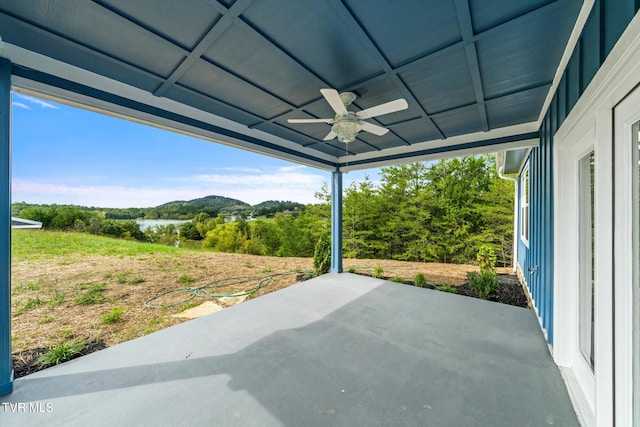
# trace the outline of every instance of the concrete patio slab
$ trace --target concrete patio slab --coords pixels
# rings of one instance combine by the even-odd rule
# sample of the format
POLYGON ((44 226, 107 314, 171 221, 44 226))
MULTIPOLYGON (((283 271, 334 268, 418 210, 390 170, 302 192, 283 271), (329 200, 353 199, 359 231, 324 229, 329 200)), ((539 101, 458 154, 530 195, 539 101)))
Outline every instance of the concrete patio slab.
POLYGON ((14 394, 0 398, 0 426, 99 426, 104 425, 171 426, 575 426, 579 425, 559 371, 551 359, 533 311, 350 274, 326 275, 241 304, 16 380, 14 394))

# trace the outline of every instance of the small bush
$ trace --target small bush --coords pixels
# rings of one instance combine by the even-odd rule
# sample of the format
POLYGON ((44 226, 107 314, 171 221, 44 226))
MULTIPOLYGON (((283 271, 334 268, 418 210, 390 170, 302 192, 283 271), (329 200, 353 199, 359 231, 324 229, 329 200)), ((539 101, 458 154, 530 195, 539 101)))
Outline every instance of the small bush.
POLYGON ((481 273, 490 272, 495 273, 496 256, 493 249, 486 245, 482 245, 479 249, 477 256, 478 263, 481 273))
POLYGON ((329 233, 324 233, 320 238, 317 243, 315 247, 314 254, 314 269, 316 274, 319 275, 325 274, 330 271, 331 263, 331 237, 329 233))
POLYGON ((374 268, 372 276, 375 278, 382 278, 384 271, 382 267, 378 266, 374 268))
POLYGON ((35 363, 41 367, 59 364, 68 360, 83 350, 86 345, 84 341, 74 341, 72 342, 66 342, 56 346, 50 347, 48 351, 37 359, 35 363))
POLYGON ((491 295, 499 289, 499 285, 496 274, 495 272, 488 272, 486 271, 481 273, 471 272, 468 273, 468 278, 470 287, 477 293, 479 297, 483 299, 487 299, 491 295))
POLYGON ((356 267, 352 266, 350 268, 349 266, 348 272, 351 273, 356 273, 356 267))
POLYGON ((389 279, 391 282, 400 283, 404 283, 404 279, 400 277, 391 277, 393 278, 389 279))
POLYGON ((421 273, 419 273, 415 276, 414 281, 414 285, 422 288, 427 287, 427 284, 428 286, 425 276, 421 273))
POLYGON ((104 324, 111 324, 115 323, 119 321, 121 316, 125 311, 125 309, 121 307, 115 307, 109 312, 104 314, 102 318, 104 324))

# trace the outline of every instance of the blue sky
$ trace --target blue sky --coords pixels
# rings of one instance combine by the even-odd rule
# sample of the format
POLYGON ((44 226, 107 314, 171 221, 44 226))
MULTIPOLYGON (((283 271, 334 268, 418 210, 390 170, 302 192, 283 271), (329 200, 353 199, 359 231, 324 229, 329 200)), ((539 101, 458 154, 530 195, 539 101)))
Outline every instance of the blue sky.
MULTIPOLYGON (((330 173, 148 126, 20 94, 13 93, 12 148, 12 198, 14 202, 73 204, 100 207, 149 207, 175 200, 187 200, 210 195, 226 196, 254 204, 267 200, 289 200, 305 203, 315 203, 314 193, 330 180, 330 173)), ((344 176, 345 186, 364 177, 365 172, 352 172, 344 176)), ((369 175, 375 179, 378 172, 370 170, 369 175)))

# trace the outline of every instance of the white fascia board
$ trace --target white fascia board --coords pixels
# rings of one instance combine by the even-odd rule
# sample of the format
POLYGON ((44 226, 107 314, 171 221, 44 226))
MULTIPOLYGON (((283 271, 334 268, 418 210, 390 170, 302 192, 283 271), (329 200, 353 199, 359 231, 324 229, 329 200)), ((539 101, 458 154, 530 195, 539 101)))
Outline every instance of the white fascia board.
MULTIPOLYGON (((443 144, 442 141, 449 141, 454 138, 446 140, 438 140, 439 144, 425 143, 429 146, 423 146, 421 150, 445 147, 451 148, 449 150, 437 153, 423 155, 418 153, 413 156, 409 155, 392 161, 388 160, 384 160, 377 161, 373 159, 369 163, 350 166, 348 161, 358 160, 350 157, 339 169, 344 172, 366 169, 417 162, 429 161, 462 156, 484 154, 510 150, 514 149, 535 147, 539 146, 539 138, 535 138, 503 143, 490 144, 476 147, 456 150, 456 145, 492 139, 500 137, 489 137, 490 132, 483 132, 484 138, 477 140, 468 139, 456 144, 443 144)), ((395 149, 393 153, 389 150, 384 150, 382 153, 378 152, 376 157, 383 157, 389 155, 410 153, 419 150, 413 150, 413 146, 411 146, 412 150, 404 150, 400 151, 395 149)), ((343 157, 342 160, 348 159, 343 157)))
MULTIPOLYGON (((157 97, 150 93, 135 87, 122 83, 28 50, 0 41, 0 56, 5 57, 15 64, 39 71, 147 105, 195 119, 245 136, 261 140, 295 152, 325 160, 331 163, 337 163, 337 157, 307 148, 293 142, 186 105, 163 97, 157 97)), ((12 76, 12 86, 15 91, 70 105, 161 128, 195 137, 309 166, 327 170, 335 170, 330 165, 248 142, 149 114, 34 81, 12 76)))
POLYGON ((551 85, 537 121, 537 127, 539 128, 544 118, 552 100, 555 94, 560 81, 581 35, 595 2, 595 0, 584 0, 583 4, 573 29, 566 46, 562 57, 557 69, 551 85))

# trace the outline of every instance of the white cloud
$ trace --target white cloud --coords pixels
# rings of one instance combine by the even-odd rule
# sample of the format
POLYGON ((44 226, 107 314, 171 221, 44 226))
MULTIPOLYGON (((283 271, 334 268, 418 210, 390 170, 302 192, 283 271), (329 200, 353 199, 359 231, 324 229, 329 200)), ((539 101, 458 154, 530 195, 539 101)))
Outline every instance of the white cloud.
POLYGON ((53 104, 37 98, 27 95, 18 93, 14 93, 15 96, 29 103, 34 104, 43 108, 45 108, 58 109, 59 107, 53 104))
POLYGON ((12 100, 12 104, 14 107, 23 108, 21 109, 31 110, 31 108, 27 105, 21 102, 13 101, 12 100))

